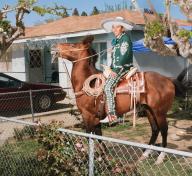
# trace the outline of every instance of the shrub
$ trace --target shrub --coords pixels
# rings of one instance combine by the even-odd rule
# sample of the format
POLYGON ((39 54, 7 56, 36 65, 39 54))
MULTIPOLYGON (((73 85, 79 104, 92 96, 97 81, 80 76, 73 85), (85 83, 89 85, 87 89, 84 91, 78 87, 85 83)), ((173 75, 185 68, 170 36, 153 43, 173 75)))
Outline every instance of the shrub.
POLYGON ((14 138, 19 141, 24 139, 25 137, 25 139, 28 138, 33 138, 37 135, 36 128, 35 126, 26 126, 22 129, 14 128, 14 138))
POLYGON ((87 171, 87 166, 88 156, 85 148, 81 144, 79 145, 75 145, 79 142, 76 143, 75 138, 74 139, 65 134, 59 133, 58 128, 62 126, 62 122, 55 122, 55 121, 48 125, 43 125, 39 127, 38 132, 38 141, 42 146, 42 147, 38 152, 37 157, 38 155, 38 160, 43 164, 46 170, 46 175, 49 176, 71 175, 75 176, 76 175, 86 175, 87 171))
POLYGON ((175 113, 181 111, 185 109, 185 105, 186 103, 184 99, 182 98, 175 98, 174 103, 173 101, 172 109, 171 109, 173 113, 175 113))

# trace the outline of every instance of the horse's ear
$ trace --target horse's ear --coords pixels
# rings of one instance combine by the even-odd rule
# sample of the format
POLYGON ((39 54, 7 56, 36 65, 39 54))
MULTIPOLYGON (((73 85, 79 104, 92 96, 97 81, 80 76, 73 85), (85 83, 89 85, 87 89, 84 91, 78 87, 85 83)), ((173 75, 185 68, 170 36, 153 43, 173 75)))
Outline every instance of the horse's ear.
POLYGON ((85 44, 89 44, 89 45, 93 42, 94 38, 94 36, 87 36, 87 37, 83 39, 82 43, 85 44))

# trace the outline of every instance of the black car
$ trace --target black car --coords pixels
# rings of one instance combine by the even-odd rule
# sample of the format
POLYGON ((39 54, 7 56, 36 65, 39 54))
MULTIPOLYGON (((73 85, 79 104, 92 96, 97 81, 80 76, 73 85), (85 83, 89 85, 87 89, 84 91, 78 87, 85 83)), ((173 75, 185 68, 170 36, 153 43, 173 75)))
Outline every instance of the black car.
POLYGON ((0 73, 0 111, 10 109, 12 110, 24 108, 30 108, 32 105, 35 109, 36 110, 41 111, 45 111, 47 110, 53 105, 57 102, 65 99, 66 95, 66 92, 61 88, 63 87, 53 85, 45 84, 40 84, 25 82, 19 80, 3 73, 0 73))

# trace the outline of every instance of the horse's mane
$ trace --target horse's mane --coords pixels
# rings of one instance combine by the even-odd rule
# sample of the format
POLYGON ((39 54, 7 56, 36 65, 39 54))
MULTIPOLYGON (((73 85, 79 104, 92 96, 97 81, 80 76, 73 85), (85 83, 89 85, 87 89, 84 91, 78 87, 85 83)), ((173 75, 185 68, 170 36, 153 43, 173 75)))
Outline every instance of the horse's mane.
POLYGON ((91 65, 95 68, 96 68, 95 65, 98 59, 98 55, 95 54, 97 54, 96 50, 91 47, 89 49, 89 55, 93 57, 90 59, 89 65, 91 65))
POLYGON ((94 36, 90 35, 91 36, 87 36, 87 37, 83 39, 82 43, 85 44, 89 44, 89 46, 90 46, 88 50, 89 54, 89 56, 92 56, 90 60, 89 58, 89 63, 90 67, 92 67, 96 72, 100 72, 97 68, 96 70, 96 66, 95 66, 98 59, 98 57, 97 53, 95 49, 93 49, 91 45, 93 40, 94 40, 94 36))

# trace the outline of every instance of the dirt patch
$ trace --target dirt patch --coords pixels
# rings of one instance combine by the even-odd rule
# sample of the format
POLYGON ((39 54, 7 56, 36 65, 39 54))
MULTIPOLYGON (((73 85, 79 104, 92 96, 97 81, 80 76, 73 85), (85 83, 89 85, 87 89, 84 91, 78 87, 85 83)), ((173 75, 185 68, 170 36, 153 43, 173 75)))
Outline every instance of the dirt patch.
MULTIPOLYGON (((119 139, 127 140, 137 142, 148 144, 151 134, 151 128, 147 118, 141 118, 137 119, 136 128, 132 128, 132 120, 130 117, 123 125, 123 123, 110 127, 104 127, 104 136, 107 136, 119 139)), ((192 118, 190 119, 180 119, 168 118, 169 127, 168 134, 168 145, 167 147, 169 148, 186 151, 192 151, 192 118)), ((160 133, 157 140, 157 144, 161 144, 161 135, 160 133)))
MULTIPOLYGON (((130 116, 129 118, 125 118, 125 119, 124 123, 118 123, 114 125, 111 126, 107 125, 103 125, 102 127, 103 135, 106 136, 118 139, 136 142, 148 144, 149 141, 151 136, 151 128, 147 118, 145 117, 141 118, 137 118, 136 124, 136 128, 132 128, 132 119, 130 116)), ((175 117, 175 114, 169 115, 168 120, 169 127, 168 134, 168 146, 166 147, 179 150, 188 151, 192 152, 192 115, 188 114, 187 112, 187 116, 184 114, 177 114, 175 117)), ((80 128, 84 125, 80 124, 75 127, 74 126, 69 129, 71 129, 77 131, 85 131, 80 128)), ((160 145, 162 140, 160 132, 157 141, 157 145, 160 145)), ((73 123, 74 118, 67 118, 67 122, 70 119, 73 123)), ((80 121, 75 120, 78 125, 80 121)), ((58 121, 60 119, 56 117, 55 117, 58 121)), ((78 119, 81 119, 80 115, 78 119)))
POLYGON ((192 119, 190 120, 175 120, 169 119, 169 129, 168 142, 170 147, 173 147, 180 150, 192 151, 192 119))

